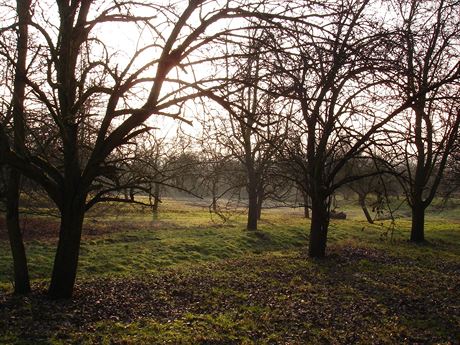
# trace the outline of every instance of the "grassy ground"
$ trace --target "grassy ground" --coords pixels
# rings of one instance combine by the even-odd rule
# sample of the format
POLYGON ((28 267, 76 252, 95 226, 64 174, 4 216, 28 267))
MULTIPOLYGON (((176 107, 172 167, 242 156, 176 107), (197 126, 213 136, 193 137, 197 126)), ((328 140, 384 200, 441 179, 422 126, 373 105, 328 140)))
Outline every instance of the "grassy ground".
POLYGON ((328 257, 323 260, 311 260, 306 257, 308 220, 302 219, 300 209, 276 209, 265 212, 258 232, 244 232, 244 214, 234 215, 225 225, 217 218, 211 218, 207 208, 180 202, 170 201, 164 204, 160 216, 155 220, 148 212, 128 206, 105 207, 94 210, 86 219, 75 299, 67 302, 49 302, 44 296, 50 273, 56 241, 57 220, 28 216, 25 225, 25 235, 35 293, 25 298, 11 296, 11 261, 7 240, 0 235, 0 343, 29 344, 331 344, 456 344, 460 336, 460 216, 456 209, 433 209, 427 218, 427 244, 415 245, 407 242, 410 223, 407 218, 398 218, 394 227, 389 227, 390 223, 370 225, 365 222, 358 208, 348 203, 345 207, 350 219, 332 221, 328 257))

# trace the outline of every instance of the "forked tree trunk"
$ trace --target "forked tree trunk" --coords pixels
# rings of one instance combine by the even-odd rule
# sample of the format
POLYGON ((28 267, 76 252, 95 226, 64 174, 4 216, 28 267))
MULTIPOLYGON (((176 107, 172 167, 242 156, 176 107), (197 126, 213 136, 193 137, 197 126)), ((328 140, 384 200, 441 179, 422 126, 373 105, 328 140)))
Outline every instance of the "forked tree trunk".
POLYGON ((19 192, 20 174, 12 168, 8 181, 6 204, 6 209, 7 227, 10 245, 13 259, 14 277, 14 294, 26 294, 31 291, 26 254, 19 222, 19 192))
POLYGON ((412 205, 412 219, 411 232, 410 241, 417 243, 424 242, 425 239, 424 234, 424 224, 425 212, 425 208, 422 203, 417 202, 412 205))
POLYGON ((375 223, 374 222, 367 208, 365 200, 366 199, 366 195, 364 194, 358 194, 358 202, 362 209, 367 221, 371 224, 375 223))
POLYGON ((81 195, 77 195, 68 201, 66 200, 61 212, 61 220, 59 240, 54 263, 50 287, 48 293, 49 297, 53 299, 70 298, 72 297, 77 272, 79 253, 83 222, 85 211, 85 197, 81 195))
POLYGON ((313 258, 321 258, 325 257, 326 253, 327 237, 329 221, 329 214, 327 204, 325 200, 312 200, 312 213, 310 233, 309 250, 309 256, 313 258))

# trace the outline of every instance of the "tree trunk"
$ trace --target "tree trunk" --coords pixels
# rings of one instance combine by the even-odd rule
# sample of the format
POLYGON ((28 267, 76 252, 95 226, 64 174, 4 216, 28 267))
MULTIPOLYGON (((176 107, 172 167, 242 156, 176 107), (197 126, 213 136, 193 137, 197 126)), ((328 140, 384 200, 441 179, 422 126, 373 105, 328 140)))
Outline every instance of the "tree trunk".
POLYGON ((212 210, 215 214, 217 211, 217 200, 216 196, 213 196, 212 199, 212 210))
POLYGON ((360 205, 362 209, 367 221, 371 224, 375 223, 374 222, 368 210, 365 202, 366 196, 367 195, 359 193, 358 196, 359 205, 360 205))
MULTIPOLYGON (((423 120, 426 115, 424 110, 426 98, 422 97, 412 108, 415 114, 415 124, 414 128, 415 138, 415 144, 417 149, 416 154, 417 159, 414 176, 412 181, 411 196, 410 194, 411 202, 412 220, 410 241, 419 243, 424 241, 424 219, 425 207, 423 201, 423 196, 429 175, 430 174, 427 154, 425 151, 425 143, 423 132, 423 120)), ((432 149, 431 144, 427 149, 432 149)), ((432 137, 427 134, 426 132, 427 137, 432 137)))
POLYGON ((212 210, 214 213, 217 212, 217 192, 218 186, 217 182, 213 179, 212 184, 212 210))
POLYGON ((261 218, 262 209, 263 203, 263 192, 261 192, 261 187, 258 191, 257 204, 257 219, 260 220, 261 218))
POLYGON ((256 190, 255 184, 250 181, 248 187, 248 195, 249 201, 247 225, 247 230, 257 230, 258 214, 258 207, 257 188, 256 190))
POLYGON ((25 249, 19 222, 19 189, 20 175, 16 170, 12 169, 8 181, 6 207, 7 227, 10 245, 12 253, 14 270, 14 294, 26 294, 31 292, 27 261, 25 249))
POLYGON ((307 194, 306 193, 302 193, 304 204, 304 218, 308 219, 310 218, 309 205, 309 198, 307 194))
POLYGON ((325 257, 326 252, 327 236, 329 221, 329 214, 327 204, 325 200, 324 201, 312 200, 312 213, 310 233, 309 250, 309 256, 313 258, 321 258, 325 257))
POLYGON ((304 207, 304 218, 306 219, 310 219, 310 215, 309 206, 305 204, 304 207))
POLYGON ((423 206, 423 204, 418 202, 412 205, 412 217, 411 234, 410 241, 417 243, 424 242, 425 238, 424 237, 424 227, 425 209, 423 206))
MULTIPOLYGON (((30 20, 30 0, 18 0, 16 3, 17 7, 18 23, 17 57, 15 71, 14 86, 12 104, 14 138, 14 147, 16 151, 21 152, 25 144, 25 115, 24 108, 26 80, 26 65, 28 49, 28 24, 30 20)), ((19 194, 20 173, 14 169, 11 169, 9 175, 6 200, 6 208, 7 228, 13 260, 14 272, 14 292, 18 294, 26 294, 30 292, 30 285, 26 254, 19 222, 19 194)))
POLYGON ((153 216, 155 217, 159 214, 158 213, 160 198, 160 185, 159 183, 155 183, 154 186, 153 198, 154 198, 153 202, 152 207, 153 216))
POLYGON ((72 297, 76 277, 78 262, 81 237, 85 208, 85 198, 77 194, 68 201, 64 200, 64 206, 61 211, 61 220, 59 240, 54 263, 50 287, 48 293, 49 297, 53 299, 68 298, 72 297))

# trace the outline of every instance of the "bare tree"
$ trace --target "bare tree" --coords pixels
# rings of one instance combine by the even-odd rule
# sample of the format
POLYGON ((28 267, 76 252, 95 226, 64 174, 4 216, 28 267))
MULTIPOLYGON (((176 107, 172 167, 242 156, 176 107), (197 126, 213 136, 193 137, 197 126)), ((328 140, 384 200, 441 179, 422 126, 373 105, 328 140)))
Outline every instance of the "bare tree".
POLYGON ((264 40, 269 38, 264 29, 259 26, 254 26, 248 30, 248 38, 244 41, 238 42, 237 52, 232 52, 225 62, 226 71, 229 82, 227 91, 229 99, 232 105, 228 116, 213 117, 214 129, 214 138, 231 153, 234 158, 238 159, 245 171, 246 177, 246 189, 248 200, 247 230, 257 230, 258 220, 261 216, 262 204, 269 194, 268 185, 270 181, 268 174, 278 148, 281 144, 285 131, 285 122, 279 120, 277 113, 277 101, 266 91, 272 82, 269 77, 265 61, 267 57, 263 45, 264 40))
MULTIPOLYGON (((16 4, 17 22, 10 27, 17 33, 16 45, 16 49, 9 52, 2 41, 3 53, 7 61, 6 65, 13 65, 14 60, 14 80, 12 90, 12 96, 11 106, 4 116, 3 121, 7 122, 12 121, 13 150, 21 152, 25 139, 25 125, 24 121, 25 115, 25 103, 27 59, 29 39, 28 34, 28 25, 30 18, 30 14, 31 0, 17 0, 16 4)), ((25 247, 23 242, 19 218, 19 208, 20 184, 21 174, 19 170, 11 166, 6 181, 6 215, 8 235, 12 253, 14 273, 14 292, 18 294, 25 294, 30 292, 30 285, 25 247)))
POLYGON ((460 188, 460 135, 457 139, 455 144, 452 149, 452 153, 448 160, 445 170, 444 176, 440 186, 441 194, 446 202, 450 197, 457 195, 460 188))
POLYGON ((349 161, 341 173, 350 176, 354 176, 358 178, 343 186, 341 190, 350 190, 356 194, 358 198, 358 203, 362 210, 367 221, 372 225, 375 219, 382 215, 383 211, 384 203, 390 196, 390 192, 394 192, 394 185, 398 185, 398 182, 394 175, 393 167, 385 160, 380 157, 374 157, 369 155, 362 157, 355 157, 349 161), (374 196, 373 202, 369 204, 368 196, 374 196), (371 211, 376 213, 373 218, 371 211), (370 212, 368 206, 372 206, 370 212))
POLYGON ((199 146, 201 150, 200 156, 201 160, 201 167, 200 167, 205 193, 211 196, 210 212, 211 211, 217 214, 221 214, 219 204, 219 200, 228 195, 234 190, 242 189, 241 181, 234 178, 236 174, 232 167, 231 160, 231 154, 212 137, 209 124, 203 123, 203 131, 199 140, 199 146))
POLYGON ((404 101, 416 95, 409 110, 401 115, 397 120, 396 130, 391 136, 394 149, 403 153, 400 163, 404 168, 404 173, 399 176, 412 212, 411 242, 424 242, 424 225, 425 211, 435 196, 445 170, 450 155, 458 137, 460 121, 460 52, 458 45, 460 38, 460 3, 456 1, 420 2, 400 0, 393 2, 399 19, 396 42, 400 42, 396 50, 398 55, 395 64, 398 73, 394 80, 394 87, 399 90, 400 99, 404 101), (433 84, 445 84, 428 94, 421 91, 431 88, 433 84), (399 126, 401 135, 396 135, 399 126))
POLYGON ((179 130, 175 135, 168 133, 161 135, 156 131, 140 134, 133 142, 132 146, 126 147, 119 153, 116 164, 116 173, 111 177, 106 176, 98 179, 99 184, 98 193, 105 197, 92 198, 96 202, 105 201, 133 203, 150 207, 154 217, 158 216, 161 193, 165 188, 177 189, 193 195, 194 186, 185 185, 184 180, 196 167, 199 163, 193 159, 189 149, 190 141, 181 135, 179 130), (191 161, 186 157, 192 157, 191 161))
MULTIPOLYGON (((114 175, 117 151, 130 144, 135 137, 149 130, 145 123, 152 115, 161 115, 181 119, 180 114, 187 102, 197 97, 213 97, 213 89, 218 84, 192 73, 180 75, 179 70, 192 71, 196 65, 202 65, 216 57, 207 55, 206 46, 218 42, 224 32, 229 32, 223 25, 213 30, 208 30, 213 24, 224 19, 258 14, 257 5, 244 7, 243 1, 228 1, 221 7, 218 2, 193 1, 175 6, 136 2, 111 2, 103 3, 87 0, 58 1, 43 9, 38 2, 29 24, 40 37, 41 42, 30 63, 25 81, 31 96, 29 107, 39 110, 43 121, 51 125, 49 131, 56 135, 58 147, 53 161, 45 154, 36 154, 30 147, 40 145, 43 138, 33 134, 16 150, 11 144, 4 125, 1 130, 0 159, 39 184, 58 207, 61 217, 59 240, 55 257, 49 293, 52 298, 71 298, 76 276, 83 220, 87 209, 105 197, 100 193, 93 193, 98 177, 114 175), (155 39, 136 49, 132 57, 124 62, 114 61, 110 47, 95 28, 102 28, 114 22, 131 26, 139 25, 146 29, 155 39), (96 106, 86 107, 93 102, 98 102, 96 106), (82 148, 82 137, 87 139, 82 148)), ((34 134, 34 125, 29 123, 29 130, 34 134)), ((245 25, 234 21, 233 26, 245 25)))
POLYGON ((290 137, 302 151, 297 150, 291 160, 305 176, 304 183, 308 184, 312 213, 310 233, 309 254, 312 258, 325 256, 331 205, 334 193, 339 187, 363 176, 348 176, 339 174, 350 159, 364 154, 379 138, 379 132, 392 118, 411 105, 412 99, 398 105, 388 115, 371 106, 385 93, 387 78, 382 72, 388 69, 385 38, 387 35, 369 1, 349 1, 336 4, 328 3, 311 5, 313 13, 322 13, 321 19, 312 22, 308 25, 293 25, 278 32, 279 37, 272 41, 280 43, 271 49, 277 53, 277 59, 272 71, 279 76, 279 95, 295 102, 290 120, 292 128, 290 137))

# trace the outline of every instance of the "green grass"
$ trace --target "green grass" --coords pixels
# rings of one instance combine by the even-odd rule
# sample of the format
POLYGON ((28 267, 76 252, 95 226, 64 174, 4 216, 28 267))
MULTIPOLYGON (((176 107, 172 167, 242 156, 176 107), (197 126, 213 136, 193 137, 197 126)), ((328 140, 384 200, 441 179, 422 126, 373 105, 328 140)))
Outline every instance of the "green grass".
POLYGON ((460 220, 453 209, 430 210, 427 217, 426 232, 427 243, 418 246, 408 242, 410 219, 400 216, 394 225, 387 221, 371 225, 366 223, 357 205, 341 201, 338 206, 350 216, 345 220, 333 220, 330 227, 327 259, 311 260, 306 257, 309 221, 302 218, 302 209, 275 209, 265 211, 257 232, 246 232, 244 213, 234 214, 226 224, 211 216, 206 208, 167 200, 163 205, 160 215, 155 219, 145 210, 124 205, 97 208, 87 216, 81 251, 75 298, 71 303, 51 302, 42 297, 49 279, 56 242, 55 234, 31 237, 26 241, 30 270, 36 293, 27 298, 11 297, 11 260, 7 241, 0 239, 0 344, 315 344, 367 344, 424 343, 454 344, 460 336, 460 309, 457 289, 460 264, 460 220))
MULTIPOLYGON (((194 207, 170 200, 164 205, 158 219, 153 219, 148 210, 124 205, 117 205, 111 208, 104 206, 87 215, 85 226, 93 235, 84 237, 82 242, 78 274, 80 278, 90 277, 96 275, 118 275, 151 273, 170 267, 236 257, 247 254, 288 250, 305 246, 308 240, 308 231, 309 221, 302 218, 302 209, 277 209, 265 211, 257 233, 244 231, 245 214, 237 214, 232 217, 230 222, 222 223, 216 216, 212 217, 206 207, 194 207)), ((409 219, 398 219, 392 232, 388 230, 389 222, 378 222, 375 226, 366 223, 357 206, 348 203, 345 209, 351 219, 343 220, 333 220, 330 225, 329 244, 340 243, 360 243, 374 247, 383 248, 396 254, 414 256, 418 259, 436 256, 441 252, 448 257, 455 258, 459 256, 459 248, 456 244, 460 242, 460 220, 444 218, 443 213, 437 213, 427 220, 427 237, 429 244, 424 247, 423 254, 419 255, 419 250, 407 242, 410 223, 409 219)), ((38 239, 26 242, 31 278, 39 280, 48 279, 51 271, 56 243, 55 238, 38 239)), ((0 241, 0 288, 7 289, 12 278, 12 262, 7 241, 0 241)))
MULTIPOLYGON (((197 211, 192 210, 181 212, 167 211, 155 221, 149 219, 149 215, 131 211, 114 218, 110 216, 98 222, 99 229, 109 228, 118 224, 126 225, 126 229, 120 228, 115 232, 104 233, 99 236, 86 237, 82 240, 78 274, 80 278, 90 277, 96 275, 115 275, 136 274, 141 275, 147 272, 155 272, 169 266, 188 265, 196 262, 209 261, 240 256, 247 254, 290 249, 305 245, 306 241, 306 221, 300 218, 284 226, 282 217, 272 217, 261 222, 260 231, 254 232, 245 231, 241 217, 227 225, 211 222, 209 212, 197 211), (132 218, 132 223, 126 220, 132 218)), ((56 241, 48 239, 44 240, 32 240, 26 244, 29 261, 31 279, 45 279, 49 278, 56 241)), ((0 281, 4 286, 11 278, 11 261, 7 242, 0 243, 0 281)), ((92 219, 91 215, 87 222, 91 227, 92 219)))

